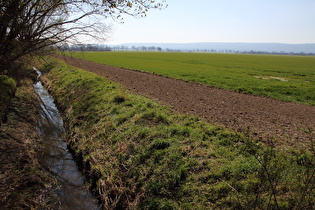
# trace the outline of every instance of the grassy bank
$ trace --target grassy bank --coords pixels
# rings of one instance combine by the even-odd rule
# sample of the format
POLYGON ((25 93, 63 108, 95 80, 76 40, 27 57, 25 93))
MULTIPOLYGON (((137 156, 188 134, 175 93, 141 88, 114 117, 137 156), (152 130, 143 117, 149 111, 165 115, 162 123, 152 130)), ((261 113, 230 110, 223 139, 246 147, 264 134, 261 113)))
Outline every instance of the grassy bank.
POLYGON ((261 55, 227 54, 197 53, 170 53, 148 52, 78 52, 69 54, 73 56, 100 63, 137 70, 151 72, 176 78, 201 83, 207 85, 250 94, 262 95, 285 101, 296 102, 315 106, 315 74, 314 70, 315 64, 315 56, 295 56, 261 55))
POLYGON ((0 88, 1 92, 0 97, 0 125, 2 121, 4 121, 5 112, 8 107, 11 103, 11 101, 14 96, 16 89, 16 84, 15 80, 5 75, 0 75, 0 88))
MULTIPOLYGON (((33 90, 33 82, 29 79, 19 80, 19 84, 16 88, 16 94, 12 99, 10 104, 7 104, 6 119, 0 126, 0 205, 2 209, 49 209, 49 203, 53 204, 54 200, 49 192, 51 185, 54 181, 41 166, 38 157, 41 145, 36 128, 38 122, 39 110, 40 109, 39 102, 33 90)), ((12 97, 12 88, 9 87, 15 87, 15 82, 10 79, 8 89, 1 85, 0 94, 2 106, 4 96, 8 96, 12 97)))
POLYGON ((89 179, 89 183, 101 200, 104 209, 118 208, 127 209, 249 209, 257 208, 264 209, 311 209, 315 203, 314 160, 314 153, 308 150, 298 151, 285 145, 281 148, 266 147, 248 136, 213 125, 208 124, 197 117, 175 114, 171 110, 145 98, 134 94, 122 88, 106 79, 59 62, 47 75, 46 83, 56 100, 63 114, 67 133, 66 139, 68 143, 76 153, 89 179))

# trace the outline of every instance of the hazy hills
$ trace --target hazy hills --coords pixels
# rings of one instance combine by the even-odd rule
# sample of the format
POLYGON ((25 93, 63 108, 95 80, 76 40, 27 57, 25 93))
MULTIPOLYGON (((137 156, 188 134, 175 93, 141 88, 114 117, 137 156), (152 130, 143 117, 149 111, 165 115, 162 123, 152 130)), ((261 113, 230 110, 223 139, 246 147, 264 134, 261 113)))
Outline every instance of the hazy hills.
POLYGON ((290 53, 288 52, 298 53, 302 52, 307 53, 315 53, 315 44, 292 44, 270 43, 237 43, 203 42, 198 43, 128 43, 117 45, 115 46, 124 46, 129 48, 136 47, 152 47, 150 46, 159 47, 163 49, 181 50, 185 51, 194 50, 210 50, 223 51, 227 50, 238 51, 242 52, 245 51, 253 51, 276 52, 283 52, 290 53))

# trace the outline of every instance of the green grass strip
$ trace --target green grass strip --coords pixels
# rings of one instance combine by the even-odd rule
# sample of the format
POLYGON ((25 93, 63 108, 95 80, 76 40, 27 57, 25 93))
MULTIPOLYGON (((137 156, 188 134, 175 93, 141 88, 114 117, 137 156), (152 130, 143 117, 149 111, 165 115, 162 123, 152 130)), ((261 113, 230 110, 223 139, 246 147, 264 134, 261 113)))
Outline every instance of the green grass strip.
POLYGON ((235 91, 250 94, 261 95, 285 101, 301 103, 315 106, 315 56, 295 56, 261 55, 227 54, 197 53, 172 53, 150 52, 78 52, 76 53, 69 53, 69 55, 100 63, 108 64, 114 66, 145 71, 180 79, 186 80, 235 91))

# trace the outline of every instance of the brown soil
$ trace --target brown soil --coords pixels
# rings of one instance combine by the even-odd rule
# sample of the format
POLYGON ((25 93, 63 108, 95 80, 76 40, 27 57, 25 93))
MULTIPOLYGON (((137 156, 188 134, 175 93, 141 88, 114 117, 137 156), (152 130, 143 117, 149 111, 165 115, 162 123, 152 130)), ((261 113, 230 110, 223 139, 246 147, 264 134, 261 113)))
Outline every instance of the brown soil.
POLYGON ((211 123, 215 123, 232 129, 241 131, 250 130, 251 134, 255 135, 261 139, 271 139, 268 137, 280 137, 281 141, 285 141, 291 145, 306 144, 309 136, 300 129, 314 128, 315 124, 315 107, 299 104, 284 102, 264 97, 243 94, 199 84, 165 77, 149 73, 145 73, 137 71, 119 68, 75 58, 64 56, 58 56, 59 59, 63 59, 70 65, 84 69, 104 77, 121 84, 131 91, 135 92, 158 101, 164 104, 171 105, 173 109, 181 113, 187 113, 199 116, 211 123))

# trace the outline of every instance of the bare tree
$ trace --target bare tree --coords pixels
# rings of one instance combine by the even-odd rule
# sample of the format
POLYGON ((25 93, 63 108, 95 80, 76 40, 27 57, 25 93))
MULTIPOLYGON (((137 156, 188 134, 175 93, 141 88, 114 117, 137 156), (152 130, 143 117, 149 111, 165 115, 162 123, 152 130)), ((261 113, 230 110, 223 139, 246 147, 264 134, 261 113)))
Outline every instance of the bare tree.
POLYGON ((153 1, 155 0, 0 0, 0 74, 7 74, 12 75, 17 74, 24 58, 38 54, 48 47, 75 38, 80 35, 99 37, 99 35, 108 29, 102 24, 102 20, 110 17, 121 21, 122 14, 126 14, 139 17, 144 17, 149 9, 165 7, 165 0, 153 1))

